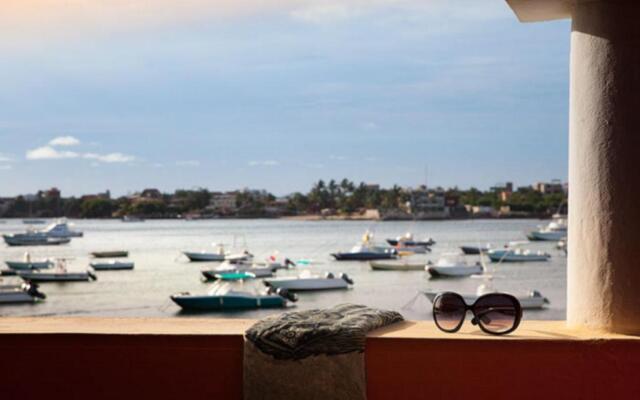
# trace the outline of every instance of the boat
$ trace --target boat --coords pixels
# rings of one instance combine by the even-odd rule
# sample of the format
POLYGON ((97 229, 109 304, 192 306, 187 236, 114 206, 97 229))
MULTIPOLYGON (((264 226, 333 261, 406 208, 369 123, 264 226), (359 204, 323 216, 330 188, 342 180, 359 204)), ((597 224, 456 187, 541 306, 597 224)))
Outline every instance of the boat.
POLYGON ((505 249, 500 249, 490 250, 487 254, 492 262, 533 262, 548 261, 552 255, 541 251, 533 251, 528 249, 516 248, 507 248, 505 249))
MULTIPOLYGON (((228 281, 240 281, 257 278, 256 274, 246 271, 235 271, 211 273, 211 271, 201 271, 207 280, 228 281)), ((265 275, 265 277, 272 276, 272 272, 268 271, 269 275, 265 275)))
POLYGON ((388 239, 386 240, 389 245, 394 246, 402 245, 403 246, 411 246, 430 247, 436 243, 432 238, 428 238, 423 240, 415 240, 412 233, 408 232, 404 235, 398 237, 394 239, 388 239))
POLYGON ((215 285, 211 291, 207 294, 201 295, 195 295, 188 292, 179 293, 170 296, 171 300, 184 310, 197 311, 234 310, 269 308, 282 308, 287 306, 288 302, 293 302, 297 301, 297 295, 281 289, 269 290, 265 293, 254 293, 232 290, 228 284, 222 285, 215 285))
POLYGON ((373 245, 372 242, 373 236, 367 231, 363 236, 361 243, 356 245, 348 252, 340 252, 330 254, 338 261, 351 261, 355 260, 362 261, 393 259, 397 258, 398 254, 397 249, 390 247, 373 245))
POLYGON ((217 248, 213 252, 204 250, 200 251, 183 251, 183 254, 192 262, 219 262, 223 261, 229 257, 229 259, 235 259, 242 260, 247 258, 246 254, 242 253, 232 255, 227 252, 222 244, 217 245, 213 245, 217 248))
POLYGON ((103 251, 91 252, 90 255, 95 258, 117 258, 128 257, 129 253, 128 251, 122 250, 116 250, 112 251, 103 251))
POLYGON ((540 227, 539 230, 530 232, 527 236, 529 240, 534 241, 559 241, 563 239, 566 239, 567 235, 568 226, 566 218, 557 214, 553 216, 553 220, 545 227, 540 227))
POLYGON ((38 285, 34 283, 24 283, 20 285, 0 285, 0 304, 35 303, 45 299, 46 295, 38 290, 38 285))
POLYGON ((49 237, 60 238, 70 238, 83 237, 83 232, 71 230, 69 227, 69 223, 64 219, 60 219, 48 225, 46 228, 36 231, 36 232, 45 234, 49 237))
POLYGON ((460 248, 465 255, 477 255, 481 254, 486 253, 491 249, 490 245, 482 246, 469 246, 463 245, 465 246, 460 246, 460 248))
POLYGON ((224 274, 239 274, 244 273, 251 274, 251 276, 247 276, 246 279, 271 277, 279 269, 284 269, 295 265, 291 260, 285 259, 282 263, 271 260, 272 261, 264 263, 238 262, 234 262, 227 260, 218 266, 214 268, 206 270, 202 270, 201 273, 206 280, 215 280, 222 279, 217 275, 224 274))
POLYGON ((110 261, 96 262, 91 262, 90 265, 91 268, 96 271, 111 270, 130 270, 134 269, 134 262, 130 262, 114 260, 108 260, 110 261))
POLYGON ((58 258, 56 266, 53 270, 49 271, 36 270, 28 271, 18 271, 17 275, 25 281, 28 282, 65 282, 86 281, 97 280, 97 276, 91 271, 71 272, 67 271, 66 266, 66 260, 58 258))
POLYGON ((70 230, 67 222, 63 219, 61 219, 40 230, 29 229, 25 233, 21 233, 2 235, 7 245, 14 246, 48 245, 56 245, 69 243, 71 238, 84 236, 82 232, 70 230))
POLYGON ((42 261, 5 261, 5 263, 10 269, 15 270, 31 270, 48 269, 54 267, 54 262, 50 260, 46 260, 42 261))
POLYGON ((32 235, 28 234, 4 234, 3 238, 7 245, 12 246, 33 246, 56 245, 68 244, 71 240, 70 238, 60 238, 48 237, 43 235, 35 234, 32 235))
POLYGON ((264 280, 264 284, 273 288, 277 288, 286 289, 290 291, 314 291, 323 290, 348 289, 354 282, 347 274, 341 273, 337 278, 331 273, 324 274, 326 276, 312 275, 307 273, 303 273, 298 276, 292 277, 273 278, 264 280))
POLYGON ((396 261, 394 260, 387 261, 383 260, 377 261, 370 261, 370 266, 372 270, 385 271, 424 271, 427 261, 410 261, 405 259, 405 260, 396 261))
POLYGON ((484 272, 484 268, 480 262, 471 265, 464 259, 462 255, 455 253, 446 253, 439 258, 435 264, 430 264, 425 267, 425 269, 433 278, 460 277, 465 277, 478 274, 482 274, 484 272))
POLYGON ((97 276, 90 271, 78 272, 56 271, 49 272, 35 271, 30 272, 22 271, 17 273, 23 280, 31 282, 67 282, 86 281, 97 280, 97 276))
POLYGON ((239 279, 241 274, 246 274, 241 276, 245 279, 264 278, 273 276, 274 270, 267 267, 253 267, 251 268, 237 269, 239 268, 220 269, 202 270, 201 273, 206 280, 226 280, 233 278, 233 274, 236 274, 239 279))
MULTIPOLYGON (((544 308, 545 304, 549 304, 549 300, 536 290, 531 290, 525 293, 515 294, 514 295, 520 303, 522 309, 527 309, 531 310, 544 308)), ((484 294, 498 292, 489 286, 484 285, 480 285, 476 293, 474 294, 461 294, 465 302, 469 305, 473 304, 480 296, 484 294)), ((441 292, 435 291, 422 291, 421 293, 431 302, 433 302, 434 298, 441 292)))
POLYGON ((404 256, 402 255, 425 254, 428 252, 431 252, 431 248, 426 246, 418 245, 406 245, 400 244, 395 246, 395 248, 399 255, 404 256))

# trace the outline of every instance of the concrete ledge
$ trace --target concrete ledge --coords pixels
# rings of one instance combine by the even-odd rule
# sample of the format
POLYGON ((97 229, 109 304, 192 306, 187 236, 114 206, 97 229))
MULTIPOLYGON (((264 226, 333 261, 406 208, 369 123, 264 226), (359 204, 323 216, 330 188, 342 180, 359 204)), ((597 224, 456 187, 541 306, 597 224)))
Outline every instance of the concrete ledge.
MULTIPOLYGON (((51 397, 70 399, 80 398, 103 399, 126 398, 183 399, 241 399, 242 393, 243 333, 253 320, 190 319, 64 318, 0 318, 0 372, 3 398, 39 399, 51 397)), ((404 323, 371 333, 365 350, 368 399, 475 398, 508 399, 573 398, 633 398, 640 390, 640 338, 567 329, 562 322, 525 322, 515 335, 496 337, 480 333, 469 324, 459 334, 446 334, 437 330, 432 321, 404 323)))

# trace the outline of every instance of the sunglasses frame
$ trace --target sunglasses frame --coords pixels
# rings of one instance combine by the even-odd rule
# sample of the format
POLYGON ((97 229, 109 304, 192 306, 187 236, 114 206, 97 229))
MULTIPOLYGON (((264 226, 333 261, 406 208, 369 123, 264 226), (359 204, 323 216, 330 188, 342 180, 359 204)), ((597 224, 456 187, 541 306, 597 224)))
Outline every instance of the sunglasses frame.
POLYGON ((517 329, 521 321, 523 312, 521 305, 515 296, 505 293, 489 293, 482 295, 476 299, 472 305, 468 305, 464 299, 460 294, 453 292, 442 292, 437 294, 433 301, 433 307, 432 311, 435 324, 441 330, 447 333, 454 333, 460 330, 465 321, 467 312, 471 311, 473 315, 472 324, 478 325, 483 332, 494 335, 503 335, 511 333, 517 329), (513 301, 516 313, 514 323, 510 329, 503 332, 493 332, 485 327, 476 313, 474 309, 477 303, 482 299, 489 296, 496 296, 496 295, 509 298, 513 301), (458 297, 465 306, 464 314, 457 326, 452 329, 444 329, 438 322, 436 315, 436 305, 439 298, 446 295, 452 295, 458 297))

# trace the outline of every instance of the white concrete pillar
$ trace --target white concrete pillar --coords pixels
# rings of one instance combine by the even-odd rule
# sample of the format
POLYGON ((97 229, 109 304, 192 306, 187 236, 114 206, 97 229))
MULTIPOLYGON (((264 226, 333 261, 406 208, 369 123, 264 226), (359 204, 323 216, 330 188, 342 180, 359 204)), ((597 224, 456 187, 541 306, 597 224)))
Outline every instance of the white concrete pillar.
POLYGON ((568 323, 573 326, 582 326, 614 332, 640 334, 640 0, 577 0, 572 9, 569 168, 568 300, 567 309, 568 323))

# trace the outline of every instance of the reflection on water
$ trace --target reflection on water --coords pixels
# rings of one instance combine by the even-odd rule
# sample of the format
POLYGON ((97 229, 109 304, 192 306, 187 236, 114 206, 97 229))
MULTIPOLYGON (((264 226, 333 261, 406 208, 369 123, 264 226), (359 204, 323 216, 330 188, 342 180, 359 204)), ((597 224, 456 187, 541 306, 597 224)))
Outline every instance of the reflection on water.
MULTIPOLYGON (((455 251, 463 244, 482 245, 490 242, 495 246, 514 240, 524 240, 526 232, 542 223, 537 220, 505 220, 385 222, 255 220, 149 221, 142 223, 123 223, 119 221, 75 220, 75 229, 84 231, 86 237, 73 240, 71 244, 60 247, 34 247, 29 249, 33 259, 48 257, 71 257, 69 270, 87 269, 90 251, 127 249, 136 266, 134 271, 100 271, 96 282, 43 284, 40 289, 48 295, 45 302, 34 305, 0 306, 0 316, 55 315, 134 316, 169 317, 195 315, 181 313, 178 307, 169 300, 169 295, 178 292, 206 293, 209 284, 201 283, 199 271, 208 264, 188 263, 179 251, 210 249, 213 242, 231 245, 235 236, 244 238, 249 249, 261 260, 276 251, 292 259, 314 259, 314 265, 298 268, 320 273, 327 271, 348 273, 356 282, 352 290, 302 294, 294 309, 318 308, 348 302, 400 311, 407 319, 431 319, 431 304, 421 296, 409 307, 403 307, 413 299, 419 290, 430 289, 456 291, 462 293, 474 292, 483 279, 473 278, 430 280, 427 273, 419 271, 371 271, 367 262, 335 262, 328 254, 340 250, 348 250, 359 240, 366 229, 373 231, 378 242, 411 231, 418 237, 432 236, 437 242, 432 253, 422 257, 435 261, 440 253, 455 251)), ((540 311, 525 311, 524 319, 565 319, 566 256, 555 249, 555 242, 537 242, 527 247, 552 253, 550 263, 502 264, 493 271, 495 287, 503 291, 522 292, 532 289, 540 290, 551 302, 547 309, 540 311)), ((269 310, 206 313, 206 317, 257 318, 282 311, 269 310)), ((21 259, 26 248, 10 248, 1 244, 0 261, 21 259)), ((23 231, 26 226, 16 220, 0 225, 0 233, 23 231)), ((244 282, 245 288, 261 285, 260 281, 244 282)), ((293 274, 297 271, 278 271, 279 275, 293 274)), ((477 261, 479 256, 467 256, 469 261, 477 261)))

